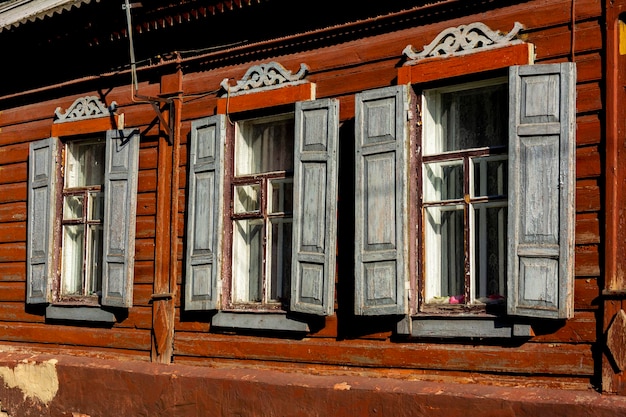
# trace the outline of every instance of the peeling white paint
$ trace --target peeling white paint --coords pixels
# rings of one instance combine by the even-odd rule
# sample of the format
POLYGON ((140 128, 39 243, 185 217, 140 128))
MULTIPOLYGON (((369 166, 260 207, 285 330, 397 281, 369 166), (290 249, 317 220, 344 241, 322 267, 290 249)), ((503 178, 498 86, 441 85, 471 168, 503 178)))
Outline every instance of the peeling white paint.
POLYGON ((59 383, 56 368, 57 360, 54 359, 38 363, 25 360, 17 364, 14 368, 4 367, 0 367, 0 377, 9 388, 19 388, 23 393, 25 398, 37 399, 47 405, 56 395, 59 387, 59 383))

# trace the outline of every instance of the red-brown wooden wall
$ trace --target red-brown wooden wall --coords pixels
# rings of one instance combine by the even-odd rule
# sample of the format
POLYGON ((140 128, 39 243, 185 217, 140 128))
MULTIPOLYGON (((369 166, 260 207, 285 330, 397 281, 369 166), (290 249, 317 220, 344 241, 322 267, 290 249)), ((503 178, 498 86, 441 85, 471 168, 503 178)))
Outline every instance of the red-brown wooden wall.
MULTIPOLYGON (((457 378, 495 382, 584 387, 597 376, 600 359, 595 345, 603 322, 600 302, 603 261, 603 92, 604 83, 603 2, 599 0, 578 0, 572 14, 572 0, 535 0, 508 6, 496 1, 491 12, 473 14, 469 9, 465 17, 446 20, 436 15, 402 14, 399 19, 414 19, 413 27, 396 30, 390 23, 389 30, 371 36, 363 29, 362 37, 317 49, 304 43, 283 56, 280 45, 297 44, 301 38, 279 40, 241 64, 220 66, 218 54, 206 56, 206 68, 193 61, 183 62, 183 98, 178 171, 178 212, 175 217, 179 245, 177 259, 165 260, 175 264, 177 286, 173 346, 173 361, 208 366, 241 364, 318 373, 354 372, 417 378, 457 378), (288 340, 278 337, 211 333, 208 314, 180 314, 180 297, 183 280, 183 252, 187 155, 186 146, 191 120, 214 114, 217 96, 205 93, 216 90, 223 78, 240 78, 251 65, 275 60, 290 70, 305 62, 311 69, 308 79, 317 84, 317 97, 339 97, 342 122, 354 119, 354 94, 363 90, 394 85, 405 45, 426 45, 445 28, 481 21, 493 29, 509 32, 517 20, 524 25, 523 38, 535 46, 537 64, 575 60, 577 64, 577 145, 575 315, 562 326, 534 325, 536 336, 525 342, 481 343, 395 342, 392 338, 393 327, 383 321, 349 323, 358 329, 353 337, 343 337, 337 316, 327 317, 325 327, 301 340, 288 340)), ((157 193, 159 151, 170 152, 173 148, 160 145, 155 113, 149 105, 130 101, 130 85, 119 85, 106 93, 107 103, 116 101, 128 127, 138 127, 142 132, 140 160, 134 299, 127 319, 107 329, 45 323, 40 310, 25 307, 27 171, 28 143, 49 136, 55 108, 67 108, 78 97, 94 94, 92 90, 66 97, 61 89, 50 91, 45 101, 13 108, 0 108, 0 344, 36 350, 108 357, 124 355, 140 360, 150 360, 155 264, 157 193)), ((156 96, 162 91, 158 84, 143 82, 139 88, 142 95, 156 96)), ((171 65, 152 70, 165 75, 176 72, 171 65)), ((338 164, 349 163, 353 155, 342 154, 338 164)), ((353 256, 338 247, 338 257, 353 256)), ((348 278, 339 274, 338 281, 348 278)))

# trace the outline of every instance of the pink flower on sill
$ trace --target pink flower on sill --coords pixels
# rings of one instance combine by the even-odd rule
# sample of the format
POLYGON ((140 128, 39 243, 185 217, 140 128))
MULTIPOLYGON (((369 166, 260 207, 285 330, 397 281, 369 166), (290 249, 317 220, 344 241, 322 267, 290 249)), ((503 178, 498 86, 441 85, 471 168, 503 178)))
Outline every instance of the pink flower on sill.
POLYGON ((451 296, 449 300, 449 303, 452 304, 463 304, 465 301, 465 296, 463 295, 457 295, 455 296, 451 296))

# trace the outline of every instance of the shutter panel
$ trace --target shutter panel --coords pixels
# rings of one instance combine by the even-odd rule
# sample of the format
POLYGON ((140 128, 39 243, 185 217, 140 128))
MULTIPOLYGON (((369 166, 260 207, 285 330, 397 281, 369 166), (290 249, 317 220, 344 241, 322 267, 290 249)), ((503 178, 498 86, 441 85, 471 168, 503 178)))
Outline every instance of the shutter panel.
POLYGON ((407 303, 405 285, 409 277, 408 204, 409 134, 408 121, 410 97, 409 86, 395 86, 356 94, 355 187, 355 314, 360 315, 377 315, 406 314, 407 303))
POLYGON ((291 286, 291 311, 323 315, 333 315, 336 260, 337 171, 337 156, 339 105, 338 100, 316 100, 296 103, 295 122, 295 147, 293 231, 293 250, 291 286))
POLYGON ((573 316, 575 200, 575 110, 576 76, 575 65, 571 63, 510 67, 509 181, 508 268, 507 305, 508 313, 514 315, 549 318, 568 318, 573 316))
POLYGON ((27 303, 46 303, 50 301, 50 295, 48 289, 48 284, 54 273, 54 231, 56 211, 57 168, 56 164, 57 152, 57 138, 53 137, 31 143, 29 153, 29 183, 28 206, 27 277, 27 303))
POLYGON ((217 115, 192 122, 189 149, 190 160, 188 178, 187 236, 186 259, 185 310, 205 310, 219 308, 219 296, 217 288, 220 271, 222 231, 224 150, 226 130, 226 119, 224 115, 217 115))
POLYGON ((137 186, 140 136, 137 130, 109 130, 106 134, 103 236, 103 246, 102 305, 117 307, 131 307, 133 299, 132 294, 135 248, 137 186))

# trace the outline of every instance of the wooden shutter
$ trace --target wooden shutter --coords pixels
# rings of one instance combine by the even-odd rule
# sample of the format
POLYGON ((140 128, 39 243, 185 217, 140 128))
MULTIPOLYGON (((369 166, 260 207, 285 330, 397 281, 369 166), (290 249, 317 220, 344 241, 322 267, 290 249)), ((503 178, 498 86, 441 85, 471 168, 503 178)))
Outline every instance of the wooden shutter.
POLYGON ((226 129, 226 119, 224 115, 217 115, 192 122, 189 146, 189 155, 190 159, 188 177, 187 233, 185 299, 184 309, 189 310, 205 310, 219 308, 219 297, 217 286, 220 271, 222 231, 224 150, 226 129))
POLYGON ((575 65, 571 63, 510 67, 509 181, 508 270, 507 305, 509 314, 525 316, 552 318, 567 318, 573 315, 575 199, 575 100, 576 76, 575 65))
POLYGON ((356 94, 355 188, 355 314, 360 315, 375 315, 406 314, 407 306, 405 284, 409 278, 408 178, 410 141, 408 124, 410 97, 410 88, 406 86, 395 86, 356 94))
POLYGON ((57 162, 57 138, 53 137, 31 143, 29 153, 29 184, 28 207, 27 276, 27 303, 48 303, 50 299, 48 284, 54 273, 54 231, 56 211, 57 162))
POLYGON ((333 315, 336 260, 337 170, 337 156, 339 105, 338 100, 316 100, 296 103, 295 120, 295 164, 294 171, 293 248, 291 294, 291 311, 323 315, 333 315))
POLYGON ((102 305, 117 307, 131 307, 133 299, 132 295, 135 249, 137 188, 140 137, 137 130, 109 130, 106 134, 104 200, 103 239, 103 254, 102 305))

